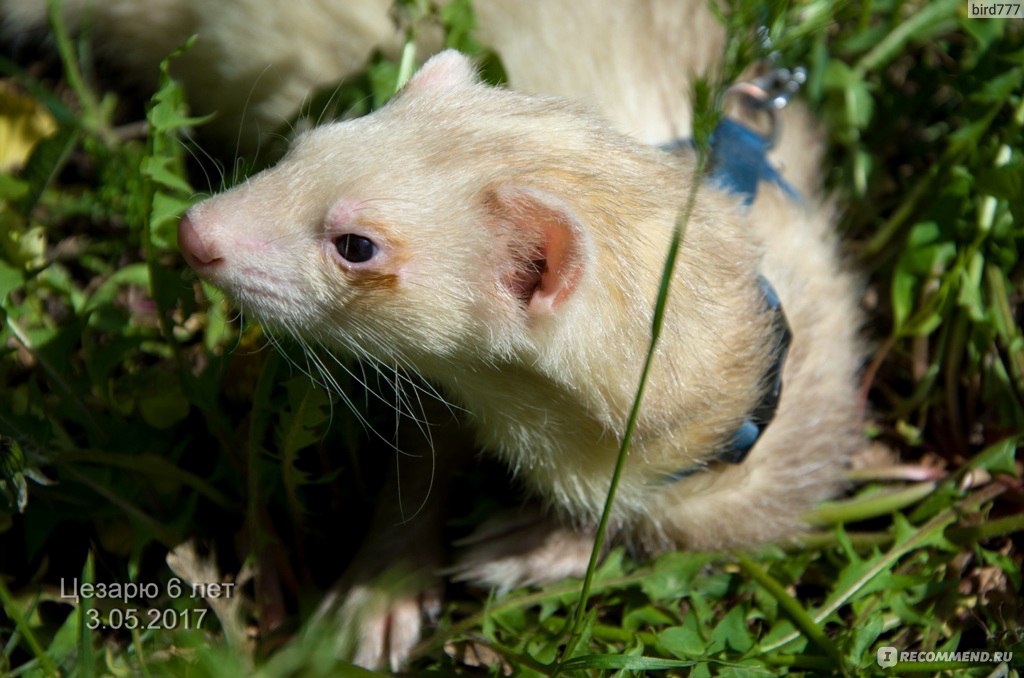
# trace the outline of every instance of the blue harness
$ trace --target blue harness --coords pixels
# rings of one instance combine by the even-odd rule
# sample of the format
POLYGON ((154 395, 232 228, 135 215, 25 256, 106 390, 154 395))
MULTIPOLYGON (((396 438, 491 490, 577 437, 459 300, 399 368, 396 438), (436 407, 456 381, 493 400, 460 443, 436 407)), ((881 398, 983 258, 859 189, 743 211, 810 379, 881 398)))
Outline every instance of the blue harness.
POLYGON ((712 181, 721 188, 738 196, 744 207, 749 207, 755 199, 759 182, 774 183, 788 196, 795 201, 800 202, 799 194, 768 162, 767 154, 771 147, 770 141, 760 134, 740 123, 728 118, 722 118, 711 135, 710 167, 712 181))
MULTIPOLYGON (((760 182, 773 183, 795 201, 800 201, 799 193, 769 164, 767 153, 771 147, 771 141, 743 124, 724 117, 711 135, 710 162, 710 178, 715 185, 739 198, 745 208, 753 204, 760 182)), ((739 464, 744 461, 776 414, 782 390, 782 373, 792 337, 790 328, 775 290, 762 275, 758 279, 763 294, 766 310, 772 314, 772 328, 776 337, 775 358, 763 378, 765 390, 762 397, 725 444, 699 463, 666 475, 662 482, 672 483, 704 470, 714 463, 739 464)), ((680 140, 662 147, 669 151, 693 143, 687 140, 680 140)))

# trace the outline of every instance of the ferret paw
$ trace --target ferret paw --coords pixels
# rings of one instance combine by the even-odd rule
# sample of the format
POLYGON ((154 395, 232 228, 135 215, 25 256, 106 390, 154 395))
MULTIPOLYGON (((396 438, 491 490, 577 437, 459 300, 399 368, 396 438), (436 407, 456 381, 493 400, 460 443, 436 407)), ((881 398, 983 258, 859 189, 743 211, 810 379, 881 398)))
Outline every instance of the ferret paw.
POLYGON ((519 586, 548 583, 570 577, 580 577, 585 573, 593 546, 593 533, 571 530, 550 517, 534 514, 509 514, 500 515, 485 522, 469 536, 455 545, 467 548, 447 572, 454 581, 465 581, 504 592, 519 586))
POLYGON ((440 581, 430 572, 423 569, 400 565, 389 568, 373 578, 358 583, 347 588, 332 591, 321 605, 317 617, 333 619, 338 632, 336 654, 368 669, 398 671, 405 666, 412 650, 422 635, 425 625, 435 623, 440 614, 442 595, 440 581))

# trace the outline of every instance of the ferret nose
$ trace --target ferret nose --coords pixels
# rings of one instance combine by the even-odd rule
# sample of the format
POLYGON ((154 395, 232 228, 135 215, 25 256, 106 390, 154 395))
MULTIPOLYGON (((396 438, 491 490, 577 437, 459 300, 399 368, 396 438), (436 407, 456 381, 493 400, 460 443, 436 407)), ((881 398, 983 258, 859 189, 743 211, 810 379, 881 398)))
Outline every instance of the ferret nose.
POLYGON ((202 239, 187 212, 182 218, 178 226, 178 239, 179 247, 187 263, 196 270, 209 267, 223 261, 223 257, 219 253, 216 248, 202 239))

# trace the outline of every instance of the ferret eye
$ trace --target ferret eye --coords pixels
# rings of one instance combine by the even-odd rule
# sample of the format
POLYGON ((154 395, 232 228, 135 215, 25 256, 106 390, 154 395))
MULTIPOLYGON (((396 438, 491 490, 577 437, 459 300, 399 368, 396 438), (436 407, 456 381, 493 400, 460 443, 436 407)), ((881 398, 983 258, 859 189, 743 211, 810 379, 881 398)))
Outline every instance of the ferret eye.
POLYGON ((352 263, 360 263, 368 261, 376 254, 377 248, 375 244, 367 238, 353 234, 345 234, 334 239, 334 244, 342 258, 352 263))

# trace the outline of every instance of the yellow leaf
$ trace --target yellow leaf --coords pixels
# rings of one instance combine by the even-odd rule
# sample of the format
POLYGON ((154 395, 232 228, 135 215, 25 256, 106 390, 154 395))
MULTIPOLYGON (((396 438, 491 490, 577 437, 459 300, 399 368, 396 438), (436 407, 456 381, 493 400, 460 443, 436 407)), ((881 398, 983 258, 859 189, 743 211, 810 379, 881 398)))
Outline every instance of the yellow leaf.
POLYGON ((33 99, 20 93, 10 81, 0 80, 0 171, 8 172, 17 169, 23 165, 38 142, 56 132, 57 128, 56 122, 46 109, 33 99))

